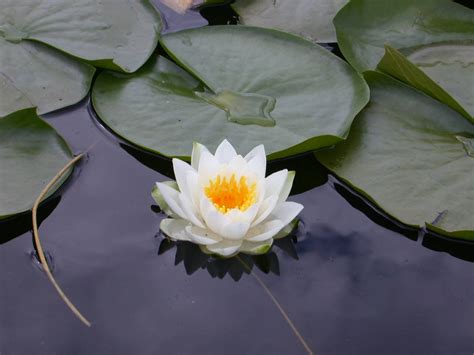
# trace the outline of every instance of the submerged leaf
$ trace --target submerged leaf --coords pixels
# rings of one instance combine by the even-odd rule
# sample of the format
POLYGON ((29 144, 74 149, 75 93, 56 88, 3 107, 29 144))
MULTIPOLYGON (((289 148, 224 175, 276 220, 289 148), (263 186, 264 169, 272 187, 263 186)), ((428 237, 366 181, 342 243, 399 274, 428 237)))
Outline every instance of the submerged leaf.
POLYGON ((116 133, 142 147, 167 156, 189 156, 191 144, 197 140, 213 150, 226 137, 239 152, 246 152, 256 144, 264 144, 270 159, 299 153, 334 144, 344 139, 355 115, 364 107, 368 100, 368 88, 362 77, 343 61, 319 46, 295 36, 278 31, 244 26, 214 26, 165 35, 161 45, 181 64, 182 68, 162 57, 153 58, 134 76, 105 72, 99 76, 93 89, 93 104, 99 115, 116 133))
POLYGON ((315 153, 319 160, 331 170, 377 204, 388 213, 405 224, 422 227, 426 225, 429 229, 454 237, 474 240, 474 160, 472 152, 472 145, 474 134, 474 126, 452 109, 413 89, 383 74, 375 72, 367 72, 366 77, 371 89, 371 102, 356 119, 347 140, 334 148, 315 153))

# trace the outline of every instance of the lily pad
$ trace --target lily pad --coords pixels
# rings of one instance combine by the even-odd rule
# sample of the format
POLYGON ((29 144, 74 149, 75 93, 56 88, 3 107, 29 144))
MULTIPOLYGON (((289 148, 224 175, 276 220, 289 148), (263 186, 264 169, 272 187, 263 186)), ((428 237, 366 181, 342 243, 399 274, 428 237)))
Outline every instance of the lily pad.
POLYGON ((17 111, 34 106, 25 95, 12 84, 8 78, 0 74, 0 91, 2 98, 0 101, 0 118, 4 117, 13 112, 17 111))
MULTIPOLYGON (((30 210, 44 187, 72 157, 72 153, 63 138, 57 134, 55 130, 36 115, 36 108, 29 108, 16 112, 1 119, 0 120, 0 219, 30 210)), ((63 183, 67 175, 50 191, 50 195, 63 183)))
POLYGON ((451 108, 384 74, 368 71, 365 76, 371 89, 371 102, 355 120, 348 139, 334 148, 316 153, 318 159, 331 170, 398 220, 408 225, 422 227, 426 225, 431 230, 454 237, 474 240, 474 138, 474 126, 451 108))
POLYGON ((286 0, 237 0, 232 6, 239 15, 241 24, 251 25, 278 29, 300 35, 314 42, 319 42, 323 43, 336 42, 336 33, 332 22, 337 12, 350 0, 294 0, 290 1, 286 0))
POLYGON ((25 107, 36 106, 39 114, 50 112, 76 103, 86 96, 89 90, 95 69, 90 65, 77 61, 70 57, 41 43, 25 41, 14 43, 6 40, 0 35, 0 81, 1 89, 0 118, 25 107))
POLYGON ((467 8, 450 0, 352 0, 341 9, 334 19, 339 46, 345 58, 359 71, 375 69, 377 65, 384 55, 384 45, 388 44, 397 49, 407 49, 426 45, 439 44, 449 41, 463 41, 472 40, 474 36, 474 11, 467 8))
POLYGON ((407 58, 396 49, 386 46, 386 52, 377 68, 418 89, 449 106, 463 115, 472 122, 474 122, 474 102, 473 98, 474 90, 474 45, 465 44, 442 45, 430 46, 416 50, 407 58))
POLYGON ((105 1, 87 0, 78 1, 74 0, 45 1, 41 0, 4 0, 1 5, 2 9, 0 16, 0 31, 4 39, 13 43, 20 43, 31 40, 43 43, 89 62, 93 65, 128 72, 133 72, 143 65, 153 51, 156 46, 161 25, 159 16, 151 4, 144 0, 109 0, 105 1))
POLYGON ((165 35, 160 39, 163 46, 182 68, 162 57, 155 57, 133 76, 104 71, 97 79, 93 89, 93 105, 98 114, 113 131, 137 145, 166 156, 189 157, 191 144, 197 140, 213 150, 226 137, 239 152, 246 152, 251 147, 263 143, 270 159, 287 156, 335 144, 345 138, 353 118, 367 104, 369 92, 365 81, 349 65, 319 46, 293 35, 273 30, 243 26, 213 26, 165 35))

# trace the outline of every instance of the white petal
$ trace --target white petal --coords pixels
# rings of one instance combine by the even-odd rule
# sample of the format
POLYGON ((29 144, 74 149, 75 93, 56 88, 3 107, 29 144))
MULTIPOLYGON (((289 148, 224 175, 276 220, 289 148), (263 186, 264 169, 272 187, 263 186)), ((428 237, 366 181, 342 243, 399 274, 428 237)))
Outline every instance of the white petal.
POLYGON ((216 243, 222 240, 223 239, 216 234, 206 229, 197 227, 195 226, 187 226, 186 231, 188 234, 189 239, 195 243, 202 245, 211 245, 216 243))
POLYGON ((242 240, 223 240, 215 244, 206 246, 205 248, 209 253, 218 254, 225 257, 229 257, 234 255, 234 254, 238 252, 239 249, 242 244, 242 240))
POLYGON ((301 211, 304 207, 300 204, 295 202, 287 201, 282 203, 278 204, 269 217, 269 220, 273 219, 277 219, 283 222, 285 226, 291 222, 301 211))
POLYGON ((282 229, 286 226, 282 221, 276 219, 258 225, 255 227, 251 228, 245 237, 246 240, 254 242, 258 242, 267 240, 271 238, 275 235, 282 229))
POLYGON ((192 202, 188 197, 183 194, 180 194, 179 197, 180 206, 185 214, 187 218, 186 219, 195 225, 199 227, 203 228, 205 227, 202 220, 201 219, 197 214, 192 202))
POLYGON ((224 139, 217 148, 215 154, 215 156, 219 162, 219 163, 224 164, 228 164, 237 154, 233 146, 225 139, 224 139))
POLYGON ((259 255, 267 253, 270 249, 273 243, 273 239, 271 237, 270 239, 260 242, 252 242, 245 240, 243 241, 242 245, 239 250, 240 252, 251 255, 259 255))
POLYGON ((228 164, 230 169, 238 174, 245 175, 245 171, 248 170, 247 167, 247 161, 240 155, 236 155, 228 164))
POLYGON ((199 179, 198 175, 194 172, 188 172, 186 179, 187 185, 190 192, 189 196, 192 201, 194 206, 197 213, 200 214, 200 207, 199 205, 200 193, 202 189, 199 184, 199 179))
POLYGON ((224 226, 230 222, 225 215, 217 211, 214 205, 210 202, 208 198, 203 196, 200 201, 201 214, 203 218, 205 223, 210 230, 219 235, 222 236, 224 232, 224 226))
POLYGON ((160 228, 163 233, 170 238, 174 240, 190 241, 185 229, 190 224, 186 220, 180 219, 174 219, 168 218, 162 220, 160 224, 160 228))
POLYGON ((252 223, 251 226, 255 226, 265 220, 272 212, 277 204, 278 198, 276 194, 265 199, 261 204, 259 210, 255 219, 252 223))
POLYGON ((265 182, 266 190, 265 188, 266 193, 266 197, 270 196, 271 195, 275 195, 279 196, 285 183, 287 179, 288 171, 289 170, 285 169, 274 173, 265 178, 265 182))
MULTIPOLYGON (((169 216, 175 218, 180 217, 174 213, 170 208, 164 199, 162 194, 157 185, 158 184, 155 184, 152 190, 152 196, 155 201, 163 212, 169 216)), ((162 183, 178 191, 178 186, 176 182, 174 181, 166 181, 162 183)))
POLYGON ((226 214, 226 217, 233 221, 236 221, 245 222, 249 224, 253 221, 259 209, 259 204, 255 203, 246 210, 245 211, 241 211, 237 209, 234 209, 230 211, 226 214))
MULTIPOLYGON (((212 177, 213 177, 218 173, 219 167, 220 165, 218 161, 211 153, 207 151, 203 151, 201 154, 200 162, 199 163, 198 172, 199 176, 207 180, 212 177)), ((206 184, 209 181, 205 181, 206 184)))
POLYGON ((299 219, 296 218, 288 224, 273 237, 274 241, 275 240, 287 237, 290 234, 298 227, 299 219))
POLYGON ((203 151, 209 152, 207 148, 203 145, 199 143, 195 142, 194 144, 193 142, 193 147, 191 157, 191 165, 196 171, 198 170, 201 156, 203 151))
POLYGON ((180 192, 179 192, 171 187, 163 183, 157 182, 156 185, 157 187, 160 191, 166 203, 171 210, 182 219, 186 219, 186 215, 180 206, 179 198, 180 192))
POLYGON ((221 235, 224 239, 237 240, 243 239, 243 238, 247 233, 249 229, 250 225, 251 224, 247 222, 235 221, 230 221, 232 222, 226 224, 224 227, 223 233, 221 235))
POLYGON ((291 191, 291 190, 295 176, 295 172, 293 171, 289 171, 285 182, 281 190, 279 197, 278 203, 285 202, 288 197, 291 191))
POLYGON ((259 145, 253 149, 246 155, 244 159, 248 162, 248 168, 256 174, 258 178, 264 178, 266 169, 266 159, 265 150, 263 145, 259 145))
POLYGON ((179 188, 180 191, 187 196, 189 196, 190 192, 187 183, 187 174, 189 173, 193 173, 197 174, 193 168, 187 163, 181 160, 174 158, 172 160, 173 168, 177 184, 178 184, 179 188))

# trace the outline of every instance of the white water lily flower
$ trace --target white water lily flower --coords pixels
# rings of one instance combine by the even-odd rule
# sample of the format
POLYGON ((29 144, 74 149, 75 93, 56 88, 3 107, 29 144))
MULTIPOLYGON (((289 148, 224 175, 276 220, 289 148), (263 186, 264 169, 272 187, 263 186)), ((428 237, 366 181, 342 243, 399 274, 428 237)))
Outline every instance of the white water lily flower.
POLYGON ((225 139, 218 147, 213 156, 204 145, 194 143, 190 165, 178 159, 172 160, 176 181, 162 183, 157 182, 152 194, 161 209, 170 217, 162 220, 160 227, 163 233, 174 240, 190 241, 198 244, 205 253, 229 257, 241 252, 249 254, 264 254, 271 248, 274 239, 286 236, 292 230, 292 222, 304 207, 300 203, 286 201, 294 179, 294 173, 285 169, 266 177, 266 155, 263 145, 257 146, 244 157, 238 155, 233 146, 225 139))

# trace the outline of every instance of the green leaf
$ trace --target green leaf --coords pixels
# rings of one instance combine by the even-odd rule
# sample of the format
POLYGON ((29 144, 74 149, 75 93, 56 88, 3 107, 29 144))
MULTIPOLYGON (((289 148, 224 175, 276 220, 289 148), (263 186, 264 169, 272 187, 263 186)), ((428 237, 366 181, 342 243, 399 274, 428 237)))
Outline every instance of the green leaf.
POLYGON ((414 51, 410 57, 417 64, 413 63, 401 53, 390 46, 386 46, 386 53, 376 68, 426 93, 432 97, 446 104, 463 115, 473 123, 474 102, 472 98, 474 85, 474 45, 452 45, 431 46, 414 51))
POLYGON ((474 240, 474 158, 472 152, 472 145, 474 134, 474 126, 455 111, 418 91, 384 74, 375 72, 367 72, 365 76, 371 89, 371 102, 355 120, 347 141, 339 144, 333 149, 317 152, 316 156, 324 165, 378 205, 389 214, 403 223, 414 226, 424 226, 449 236, 474 240))
POLYGON ((98 114, 113 131, 130 141, 149 150, 168 156, 189 157, 194 142, 200 142, 212 150, 225 138, 229 139, 239 153, 245 153, 258 144, 264 144, 270 159, 287 156, 335 144, 344 139, 354 117, 368 102, 368 88, 363 78, 344 62, 319 46, 295 36, 278 31, 244 26, 214 26, 164 35, 161 44, 188 72, 162 57, 153 58, 135 75, 126 75, 110 72, 101 73, 93 87, 93 105, 98 114))
POLYGON ((474 11, 467 8, 450 0, 351 0, 346 6, 341 9, 334 19, 339 46, 345 58, 359 71, 375 69, 384 54, 384 45, 389 45, 397 49, 409 48, 451 41, 461 41, 472 40, 474 35, 474 11))
POLYGON ((37 106, 39 114, 50 112, 76 103, 86 96, 89 90, 95 69, 90 65, 79 62, 64 54, 39 43, 24 41, 13 43, 0 36, 0 81, 1 85, 0 118, 25 107, 37 106))
POLYGON ((159 16, 151 4, 144 0, 108 0, 104 1, 88 0, 62 0, 54 1, 32 0, 4 0, 1 5, 2 9, 0 16, 0 31, 4 39, 12 43, 20 43, 31 40, 44 43, 78 58, 88 61, 93 65, 128 72, 136 71, 148 58, 156 46, 161 25, 159 16))
MULTIPOLYGON (((47 184, 72 157, 72 153, 63 138, 57 134, 55 130, 36 115, 35 108, 27 108, 0 119, 0 219, 30 210, 34 202, 47 184)), ((64 176, 49 193, 50 196, 65 180, 68 176, 64 176)))
POLYGON ((346 0, 255 0, 237 0, 232 6, 239 15, 241 24, 251 25, 278 29, 300 35, 314 42, 321 42, 323 43, 336 42, 336 33, 332 22, 337 12, 349 1, 346 0))
POLYGON ((0 91, 2 98, 0 101, 0 118, 6 116, 12 112, 18 111, 27 108, 34 106, 26 96, 19 90, 14 86, 8 78, 0 74, 0 91))

